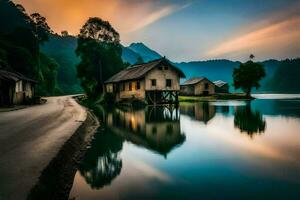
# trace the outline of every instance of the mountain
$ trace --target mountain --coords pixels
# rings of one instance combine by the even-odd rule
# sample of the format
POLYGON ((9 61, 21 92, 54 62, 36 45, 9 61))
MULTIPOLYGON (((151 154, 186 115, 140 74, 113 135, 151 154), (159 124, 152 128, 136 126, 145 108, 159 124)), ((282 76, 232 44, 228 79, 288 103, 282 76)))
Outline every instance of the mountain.
POLYGON ((122 47, 122 58, 123 62, 126 62, 131 64, 135 64, 140 56, 139 54, 127 47, 123 46, 122 47))
MULTIPOLYGON (((239 66, 241 62, 237 61, 233 61, 224 59, 220 59, 218 60, 199 61, 183 62, 173 62, 173 64, 182 70, 185 74, 187 79, 198 76, 204 76, 213 81, 217 80, 221 80, 225 81, 229 83, 231 87, 231 91, 233 91, 232 82, 233 84, 232 75, 233 69, 239 66)), ((123 61, 128 62, 131 64, 135 64, 139 56, 145 62, 156 59, 162 56, 142 43, 133 43, 127 47, 123 47, 123 53, 122 57, 123 61)), ((266 71, 267 76, 261 82, 262 87, 258 90, 259 92, 268 91, 277 91, 276 88, 271 88, 272 84, 275 80, 274 75, 278 70, 283 61, 273 60, 268 60, 261 62, 264 66, 266 71)), ((289 85, 286 82, 285 85, 289 85)))
POLYGON ((142 43, 132 43, 127 47, 123 47, 123 49, 122 58, 124 62, 127 62, 131 64, 135 64, 138 60, 139 57, 141 57, 144 62, 146 62, 157 59, 162 57, 160 54, 153 50, 148 47, 142 43))

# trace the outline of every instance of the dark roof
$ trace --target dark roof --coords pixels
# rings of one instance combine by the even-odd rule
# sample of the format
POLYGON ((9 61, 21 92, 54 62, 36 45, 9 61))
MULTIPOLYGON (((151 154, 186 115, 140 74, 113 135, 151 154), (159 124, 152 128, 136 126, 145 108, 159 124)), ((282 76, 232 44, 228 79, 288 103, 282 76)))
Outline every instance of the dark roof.
POLYGON ((34 83, 38 83, 35 80, 28 78, 21 74, 17 72, 7 71, 9 70, 0 69, 0 79, 3 80, 7 80, 17 82, 15 81, 23 80, 28 81, 34 83))
POLYGON ((167 60, 164 58, 159 58, 161 59, 154 60, 147 63, 145 63, 133 65, 125 69, 114 75, 106 81, 104 82, 107 83, 120 82, 122 81, 138 79, 143 78, 149 71, 153 69, 160 64, 166 64, 173 68, 173 69, 177 71, 180 76, 181 77, 185 77, 184 73, 179 69, 173 65, 167 60))
POLYGON ((193 77, 195 78, 191 78, 185 81, 182 85, 193 85, 198 83, 205 79, 207 79, 209 81, 206 77, 193 77))
POLYGON ((221 80, 216 81, 212 82, 218 87, 221 87, 227 84, 228 84, 228 83, 221 80))

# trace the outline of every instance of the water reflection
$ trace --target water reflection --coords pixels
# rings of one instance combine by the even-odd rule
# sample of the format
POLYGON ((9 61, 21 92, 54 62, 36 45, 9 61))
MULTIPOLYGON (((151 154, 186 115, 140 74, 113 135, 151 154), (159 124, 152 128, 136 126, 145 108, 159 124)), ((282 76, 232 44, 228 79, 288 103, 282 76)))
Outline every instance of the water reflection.
POLYGON ((116 108, 112 112, 108 112, 105 119, 107 127, 108 127, 117 135, 128 141, 158 153, 166 157, 169 152, 174 148, 181 144, 185 141, 185 135, 181 133, 180 126, 179 117, 179 113, 178 108, 172 107, 157 107, 149 106, 142 109, 137 110, 116 108))
POLYGON ((111 183, 112 180, 120 174, 122 166, 122 161, 120 157, 119 153, 122 149, 123 143, 123 139, 113 134, 108 131, 101 131, 97 133, 94 140, 93 140, 91 148, 87 151, 86 155, 83 160, 79 166, 79 171, 81 175, 85 178, 86 183, 88 183, 92 189, 97 189, 101 188, 104 186, 111 183))
POLYGON ((252 138, 254 135, 263 133, 265 130, 266 126, 266 122, 262 115, 259 111, 253 111, 251 108, 251 103, 249 103, 245 106, 241 106, 237 107, 236 108, 234 115, 234 125, 235 127, 240 129, 241 133, 246 133, 252 138))
POLYGON ((83 199, 181 199, 201 197, 205 199, 295 199, 299 198, 300 162, 300 137, 299 133, 300 125, 300 101, 266 100, 256 100, 249 103, 242 101, 228 101, 188 103, 182 103, 179 109, 170 107, 149 107, 135 110, 131 109, 117 108, 110 110, 99 109, 96 111, 102 126, 86 155, 76 175, 70 197, 83 199), (249 140, 248 135, 255 138, 249 140), (164 156, 169 156, 165 160, 164 156), (101 188, 96 190, 92 188, 101 188))
POLYGON ((216 107, 209 104, 209 102, 200 102, 196 103, 182 103, 180 106, 180 113, 186 115, 190 116, 192 119, 203 122, 206 124, 215 116, 216 112, 216 107))

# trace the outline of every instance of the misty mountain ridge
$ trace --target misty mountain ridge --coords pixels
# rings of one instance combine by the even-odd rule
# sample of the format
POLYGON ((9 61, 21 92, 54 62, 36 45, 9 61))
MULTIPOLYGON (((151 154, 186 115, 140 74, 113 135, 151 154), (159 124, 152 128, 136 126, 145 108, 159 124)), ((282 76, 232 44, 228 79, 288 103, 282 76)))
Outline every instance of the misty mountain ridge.
MULTIPOLYGON (((171 62, 185 73, 187 79, 194 77, 202 76, 206 77, 212 81, 219 80, 227 81, 230 85, 231 91, 234 91, 232 84, 233 83, 232 76, 233 69, 239 66, 242 63, 238 61, 233 61, 225 59, 216 59, 214 60, 201 61, 181 62, 171 62)), ((277 82, 278 71, 283 67, 282 65, 285 61, 280 61, 273 59, 269 59, 271 60, 261 61, 266 71, 266 76, 261 82, 261 88, 257 91, 262 92, 275 92, 290 91, 292 92, 296 89, 288 90, 284 90, 283 87, 279 89, 276 87, 274 83, 277 82)), ((144 44, 139 42, 140 43, 133 43, 127 47, 123 47, 123 53, 122 57, 123 61, 131 64, 135 64, 139 56, 146 62, 163 57, 160 54, 148 47, 144 44)), ((292 85, 289 83, 293 80, 285 79, 279 79, 283 82, 282 85, 292 85)), ((292 66, 291 71, 297 71, 298 69, 294 67, 296 66, 294 61, 292 66)), ((296 64, 298 60, 300 59, 296 59, 296 64)))

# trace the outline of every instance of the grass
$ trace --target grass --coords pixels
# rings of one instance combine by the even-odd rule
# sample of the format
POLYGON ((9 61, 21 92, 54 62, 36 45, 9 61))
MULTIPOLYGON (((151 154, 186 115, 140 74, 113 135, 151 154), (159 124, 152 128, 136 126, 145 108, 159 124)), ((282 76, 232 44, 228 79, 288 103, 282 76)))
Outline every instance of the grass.
POLYGON ((252 97, 250 98, 245 95, 246 94, 240 93, 230 93, 226 94, 218 94, 206 96, 179 96, 179 101, 182 102, 196 102, 207 101, 224 100, 250 100, 255 99, 252 97))

